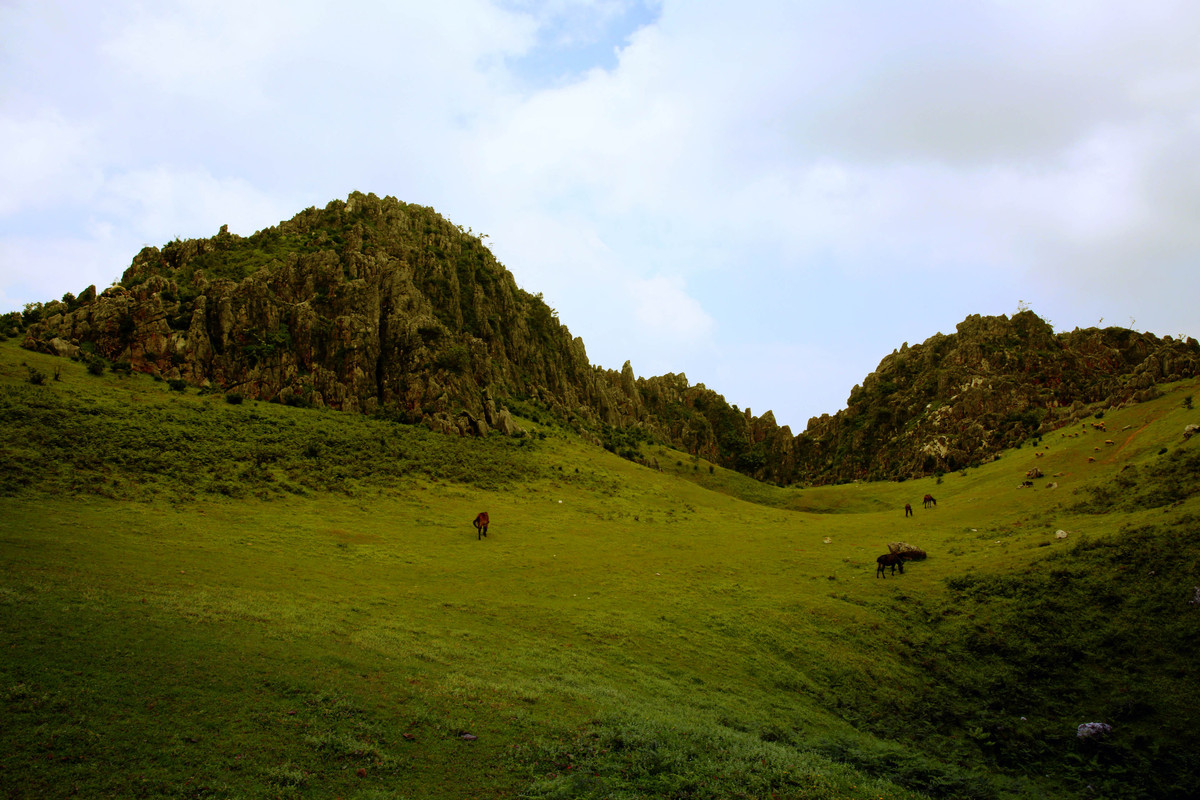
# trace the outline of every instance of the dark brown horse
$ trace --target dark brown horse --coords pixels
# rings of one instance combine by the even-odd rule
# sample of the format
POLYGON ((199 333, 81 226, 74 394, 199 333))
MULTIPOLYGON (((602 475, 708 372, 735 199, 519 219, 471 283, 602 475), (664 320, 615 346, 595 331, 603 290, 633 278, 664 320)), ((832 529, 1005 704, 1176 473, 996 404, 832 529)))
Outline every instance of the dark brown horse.
POLYGON ((904 560, 900 553, 889 553, 877 557, 877 570, 876 577, 887 577, 886 572, 887 567, 891 567, 892 574, 895 575, 898 566, 901 574, 904 574, 903 563, 904 560))
POLYGON ((936 501, 931 494, 926 494, 923 500, 924 508, 929 509, 931 506, 936 507, 937 504, 936 501))
POLYGON ((905 517, 913 516, 913 510, 911 504, 906 504, 904 508, 905 510, 905 517))
POLYGON ((487 531, 489 523, 489 517, 487 512, 482 512, 478 514, 473 523, 477 530, 478 534, 477 538, 480 539, 487 535, 487 531))

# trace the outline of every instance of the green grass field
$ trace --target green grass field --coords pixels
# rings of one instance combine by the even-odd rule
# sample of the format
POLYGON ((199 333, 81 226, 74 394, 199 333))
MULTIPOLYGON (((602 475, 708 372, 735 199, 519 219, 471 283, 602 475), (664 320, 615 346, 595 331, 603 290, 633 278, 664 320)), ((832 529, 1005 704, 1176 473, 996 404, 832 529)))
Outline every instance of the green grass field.
POLYGON ((984 466, 934 479, 799 489, 765 486, 682 453, 647 444, 657 472, 588 445, 561 428, 524 421, 527 439, 460 440, 377 419, 180 392, 144 376, 90 375, 82 364, 41 356, 2 341, 0 355, 3 484, 0 488, 0 790, 4 797, 297 798, 881 798, 1188 797, 1200 766, 1190 735, 1200 717, 1199 605, 1189 604, 1200 578, 1200 443, 1182 439, 1197 381, 1169 386, 1156 401, 1104 411, 1105 434, 1089 427, 1053 432, 984 466), (930 553, 894 578, 876 579, 875 558, 900 540, 930 553), (1097 743, 1075 738, 1078 723, 1108 721, 1114 732, 1097 743), (483 509, 492 516, 490 535, 480 542, 470 521, 483 509), (1046 476, 1021 489, 1026 471, 1036 465, 1046 476))

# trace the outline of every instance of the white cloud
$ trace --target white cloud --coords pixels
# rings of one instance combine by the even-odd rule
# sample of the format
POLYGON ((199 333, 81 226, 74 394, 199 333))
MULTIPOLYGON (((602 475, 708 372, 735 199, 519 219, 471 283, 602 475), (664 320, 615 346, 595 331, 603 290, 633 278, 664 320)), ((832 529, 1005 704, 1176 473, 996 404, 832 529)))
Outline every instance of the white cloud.
POLYGON ((71 122, 54 112, 45 112, 23 118, 0 116, 0 217, 28 209, 41 209, 52 203, 73 203, 88 199, 100 178, 94 163, 94 148, 93 133, 86 126, 71 122))
MULTIPOLYGON (((47 297, 116 278, 141 244, 212 234, 221 223, 246 233, 359 188, 434 207, 460 224, 489 232, 497 254, 530 292, 543 292, 595 360, 611 368, 630 358, 638 369, 738 376, 717 391, 799 428, 816 390, 790 383, 781 400, 756 400, 767 384, 732 371, 758 349, 803 363, 805 342, 834 340, 856 366, 974 313, 1011 313, 1019 299, 1049 309, 1056 325, 1093 324, 1100 316, 1177 334, 1197 321, 1185 298, 1200 251, 1200 5, 1165 0, 1140 3, 916 0, 910 3, 689 0, 449 0, 439 3, 174 1, 147 6, 128 0, 96 4, 41 0, 0 8, 5 97, 0 98, 0 288, 11 303, 27 264, 42 260, 63 283, 47 297)), ((817 365, 812 381, 844 379, 817 365)), ((833 391, 840 403, 860 376, 833 391)))
POLYGON ((714 328, 713 319, 704 310, 699 302, 687 293, 683 279, 678 276, 655 276, 648 279, 632 281, 629 302, 634 306, 636 319, 649 334, 667 339, 674 342, 691 342, 708 337, 714 328))
POLYGON ((179 2, 157 4, 131 17, 119 32, 101 45, 100 50, 130 75, 164 92, 206 96, 210 99, 223 94, 233 100, 243 100, 245 88, 255 89, 261 71, 305 23, 313 8, 310 4, 271 2, 244 3, 233 0, 183 0, 179 2))
POLYGON ((261 220, 268 219, 272 225, 295 214, 299 209, 283 208, 276 199, 266 196, 242 179, 218 179, 202 169, 175 171, 160 167, 115 176, 107 181, 97 207, 115 219, 121 220, 125 230, 139 235, 148 241, 162 243, 174 238, 204 238, 216 234, 221 224, 228 224, 232 232, 247 235, 264 226, 261 220))

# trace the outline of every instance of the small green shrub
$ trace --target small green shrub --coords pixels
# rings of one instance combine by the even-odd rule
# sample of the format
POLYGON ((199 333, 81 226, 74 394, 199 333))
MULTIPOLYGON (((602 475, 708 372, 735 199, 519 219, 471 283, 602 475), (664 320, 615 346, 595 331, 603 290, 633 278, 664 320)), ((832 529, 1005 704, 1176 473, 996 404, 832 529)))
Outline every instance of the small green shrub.
POLYGON ((34 385, 44 385, 47 379, 47 375, 36 368, 32 366, 28 366, 28 382, 34 385))
POLYGON ((185 392, 188 386, 188 382, 183 379, 168 379, 168 387, 173 391, 181 392, 185 392))
POLYGON ((86 366, 88 373, 95 376, 99 376, 103 374, 107 366, 107 362, 101 357, 92 355, 87 358, 86 362, 86 366))
POLYGON ((244 399, 242 394, 235 392, 225 394, 225 400, 228 404, 235 405, 242 404, 244 399))
POLYGON ((299 408, 313 408, 314 406, 310 393, 292 393, 287 396, 285 400, 285 404, 290 407, 299 408))
POLYGON ((439 369, 443 369, 451 373, 460 374, 465 371, 471 362, 470 352, 464 345, 454 344, 435 359, 434 366, 439 369))

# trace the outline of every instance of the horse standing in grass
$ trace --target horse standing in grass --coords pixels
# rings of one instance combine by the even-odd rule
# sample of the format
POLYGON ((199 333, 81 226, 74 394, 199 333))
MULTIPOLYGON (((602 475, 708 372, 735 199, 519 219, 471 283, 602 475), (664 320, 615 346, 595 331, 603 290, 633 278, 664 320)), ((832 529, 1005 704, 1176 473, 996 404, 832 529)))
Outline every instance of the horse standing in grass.
POLYGON ((905 516, 908 517, 913 516, 913 510, 911 504, 906 503, 904 508, 905 510, 905 516))
POLYGON ((489 523, 489 517, 487 512, 482 512, 478 514, 473 523, 477 530, 478 535, 477 539, 482 539, 482 537, 486 536, 489 523))
POLYGON ((937 504, 936 501, 931 494, 926 494, 923 500, 924 508, 936 507, 937 504))
POLYGON ((887 567, 891 567, 891 573, 895 576, 897 565, 901 574, 904 574, 903 565, 904 558, 898 553, 888 553, 877 557, 877 570, 876 577, 887 577, 886 572, 887 567))

